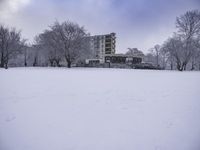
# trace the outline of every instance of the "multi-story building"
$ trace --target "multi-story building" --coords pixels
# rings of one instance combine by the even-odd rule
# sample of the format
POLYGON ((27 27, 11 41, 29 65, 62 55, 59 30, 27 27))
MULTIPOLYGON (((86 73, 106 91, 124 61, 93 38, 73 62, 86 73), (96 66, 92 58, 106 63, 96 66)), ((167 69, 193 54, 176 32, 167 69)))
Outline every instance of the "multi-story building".
POLYGON ((100 59, 103 63, 105 60, 105 55, 108 54, 115 54, 115 49, 116 37, 115 33, 112 33, 104 35, 98 35, 92 36, 90 37, 90 41, 91 49, 95 60, 96 59, 100 59))
POLYGON ((86 64, 94 65, 95 66, 97 64, 114 63, 118 63, 125 64, 129 62, 136 64, 142 62, 142 56, 141 56, 134 54, 135 55, 116 54, 116 34, 114 33, 109 33, 111 34, 99 35, 91 36, 89 37, 90 45, 90 49, 92 53, 92 57, 90 59, 86 59, 86 64))

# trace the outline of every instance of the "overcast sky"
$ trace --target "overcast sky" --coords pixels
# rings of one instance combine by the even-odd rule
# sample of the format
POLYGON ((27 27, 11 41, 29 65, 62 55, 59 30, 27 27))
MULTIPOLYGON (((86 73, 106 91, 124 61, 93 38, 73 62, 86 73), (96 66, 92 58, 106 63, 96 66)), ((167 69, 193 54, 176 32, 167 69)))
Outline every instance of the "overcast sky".
POLYGON ((89 32, 93 35, 98 34, 103 34, 115 32, 117 37, 117 52, 121 53, 126 51, 128 47, 136 47, 145 52, 156 44, 160 44, 175 32, 175 18, 189 10, 200 9, 200 0, 0 0, 0 23, 8 26, 12 26, 22 30, 22 36, 32 42, 35 35, 39 34, 56 20, 60 21, 68 20, 73 21, 84 27, 89 32))

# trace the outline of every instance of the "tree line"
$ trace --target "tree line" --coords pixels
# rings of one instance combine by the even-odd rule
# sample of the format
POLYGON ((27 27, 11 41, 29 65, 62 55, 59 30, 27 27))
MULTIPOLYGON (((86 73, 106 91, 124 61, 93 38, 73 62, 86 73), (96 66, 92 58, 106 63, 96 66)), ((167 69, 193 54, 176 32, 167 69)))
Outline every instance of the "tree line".
POLYGON ((33 44, 28 46, 26 40, 22 39, 20 31, 18 31, 15 29, 10 29, 1 25, 0 28, 0 47, 1 59, 0 66, 6 68, 8 67, 8 62, 12 66, 52 66, 56 66, 61 67, 61 61, 67 61, 67 67, 71 67, 72 63, 76 63, 84 59, 90 55, 89 42, 89 35, 84 28, 75 23, 68 21, 61 23, 56 21, 50 28, 46 30, 42 33, 36 36, 33 44))
MULTIPOLYGON (((89 36, 90 34, 84 28, 73 22, 67 21, 60 23, 56 20, 49 28, 45 30, 41 33, 36 36, 33 44, 28 44, 28 41, 22 38, 21 32, 14 28, 10 28, 0 25, 0 67, 4 68, 8 68, 8 66, 56 66, 61 67, 64 61, 70 69, 72 64, 83 63, 86 58, 92 58, 92 52, 90 48, 89 36)), ((126 54, 133 55, 137 53, 144 57, 144 61, 151 63, 158 67, 165 69, 177 70, 181 71, 186 70, 200 70, 200 10, 192 10, 176 18, 176 25, 177 31, 161 45, 156 45, 150 49, 150 52, 145 55, 142 51, 140 51, 136 48, 130 48, 126 54)))
POLYGON ((156 45, 152 48, 150 49, 150 53, 146 54, 146 59, 163 68, 164 70, 167 66, 172 70, 176 69, 180 71, 187 70, 200 70, 200 11, 196 10, 192 10, 194 11, 189 11, 179 17, 176 18, 176 24, 177 32, 174 32, 173 36, 169 38, 161 45, 156 45))

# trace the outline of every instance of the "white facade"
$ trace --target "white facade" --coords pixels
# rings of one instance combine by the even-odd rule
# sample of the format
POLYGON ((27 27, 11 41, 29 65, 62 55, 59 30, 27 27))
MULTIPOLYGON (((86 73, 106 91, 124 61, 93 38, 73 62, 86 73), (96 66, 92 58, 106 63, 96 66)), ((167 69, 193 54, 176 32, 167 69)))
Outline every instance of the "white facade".
POLYGON ((92 52, 95 59, 100 59, 103 63, 105 58, 104 58, 106 54, 115 54, 115 46, 116 40, 115 33, 112 33, 104 35, 99 35, 91 36, 90 39, 90 43, 92 52))

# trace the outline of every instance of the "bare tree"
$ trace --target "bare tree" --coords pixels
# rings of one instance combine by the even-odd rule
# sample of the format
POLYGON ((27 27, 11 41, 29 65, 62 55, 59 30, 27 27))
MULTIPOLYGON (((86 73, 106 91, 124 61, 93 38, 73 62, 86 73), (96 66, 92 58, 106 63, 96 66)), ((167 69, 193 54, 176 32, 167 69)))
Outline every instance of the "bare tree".
POLYGON ((159 67, 160 67, 160 58, 161 50, 161 46, 157 44, 158 45, 155 45, 152 49, 151 47, 150 51, 155 58, 156 66, 159 67))
POLYGON ((196 10, 192 10, 194 11, 189 11, 179 17, 176 18, 176 26, 178 30, 178 33, 186 40, 188 40, 194 37, 196 37, 200 35, 200 11, 196 10))
MULTIPOLYGON (((162 46, 160 49, 159 55, 160 63, 161 64, 159 64, 162 69, 166 69, 167 65, 169 61, 169 57, 170 58, 168 54, 167 54, 163 48, 162 46)), ((173 64, 172 62, 170 66, 171 70, 173 70, 173 64)))
POLYGON ((26 44, 24 44, 22 48, 22 53, 23 61, 23 65, 26 67, 28 64, 29 55, 29 51, 30 47, 26 44))
POLYGON ((181 39, 179 38, 181 37, 175 36, 173 37, 168 39, 163 45, 163 47, 166 53, 167 53, 171 60, 172 61, 173 59, 173 57, 176 63, 177 69, 180 71, 184 70, 185 62, 185 60, 183 48, 183 43, 181 39))
POLYGON ((25 41, 21 39, 21 36, 20 31, 16 31, 16 29, 15 28, 11 29, 5 27, 1 25, 0 26, 0 48, 1 58, 1 62, 0 67, 3 67, 8 68, 8 64, 10 59, 14 57, 21 52, 23 46, 25 42, 25 41))
POLYGON ((200 39, 198 38, 193 40, 192 41, 190 48, 191 50, 192 48, 193 53, 191 59, 189 63, 190 67, 191 67, 190 70, 200 69, 200 39))
POLYGON ((182 53, 183 61, 182 65, 181 70, 186 70, 186 67, 188 63, 195 54, 195 52, 196 48, 194 42, 195 44, 196 38, 197 40, 200 34, 200 12, 197 10, 192 10, 194 11, 189 11, 179 17, 177 17, 176 22, 176 26, 178 30, 178 37, 179 35, 182 42, 182 53))
POLYGON ((194 11, 189 11, 179 17, 176 18, 176 26, 179 32, 175 33, 173 37, 168 39, 163 45, 162 49, 168 58, 168 60, 170 63, 171 69, 173 69, 173 65, 175 61, 176 64, 176 68, 180 71, 186 70, 188 63, 191 63, 191 70, 193 70, 198 58, 197 59, 199 49, 198 47, 199 43, 200 29, 200 12, 197 10, 192 10, 194 11))
POLYGON ((163 66, 164 70, 167 66, 168 65, 169 65, 171 70, 173 70, 176 62, 175 63, 175 58, 174 57, 170 51, 171 50, 169 46, 168 48, 169 44, 168 46, 167 42, 165 42, 162 47, 161 49, 161 53, 163 56, 163 66))
POLYGON ((50 63, 50 66, 54 66, 55 64, 59 67, 61 66, 60 63, 61 59, 62 61, 63 53, 62 44, 60 40, 55 34, 53 31, 46 30, 45 32, 41 34, 36 38, 36 42, 38 46, 38 47, 42 52, 43 50, 43 54, 46 55, 47 58, 50 63))
POLYGON ((76 61, 82 54, 84 50, 87 50, 83 47, 85 46, 84 41, 85 43, 85 39, 88 35, 86 33, 84 28, 75 23, 67 21, 60 24, 59 22, 55 22, 53 26, 51 26, 51 28, 54 34, 55 38, 57 38, 58 41, 59 39, 60 46, 63 51, 64 57, 67 62, 68 69, 69 68, 70 68, 72 63, 76 61))
POLYGON ((50 28, 38 36, 36 42, 41 51, 45 52, 43 53, 49 58, 47 58, 50 63, 51 67, 55 65, 60 66, 60 62, 65 59, 67 63, 67 65, 70 69, 72 63, 75 63, 82 59, 88 55, 90 50, 89 45, 88 34, 86 33, 84 28, 79 26, 78 24, 71 22, 66 22, 60 23, 56 21, 50 28))
POLYGON ((147 62, 153 64, 156 68, 161 69, 161 68, 164 69, 166 68, 167 62, 168 57, 167 54, 160 45, 156 44, 158 45, 156 45, 152 48, 149 49, 149 53, 146 54, 144 58, 145 62, 147 62))

